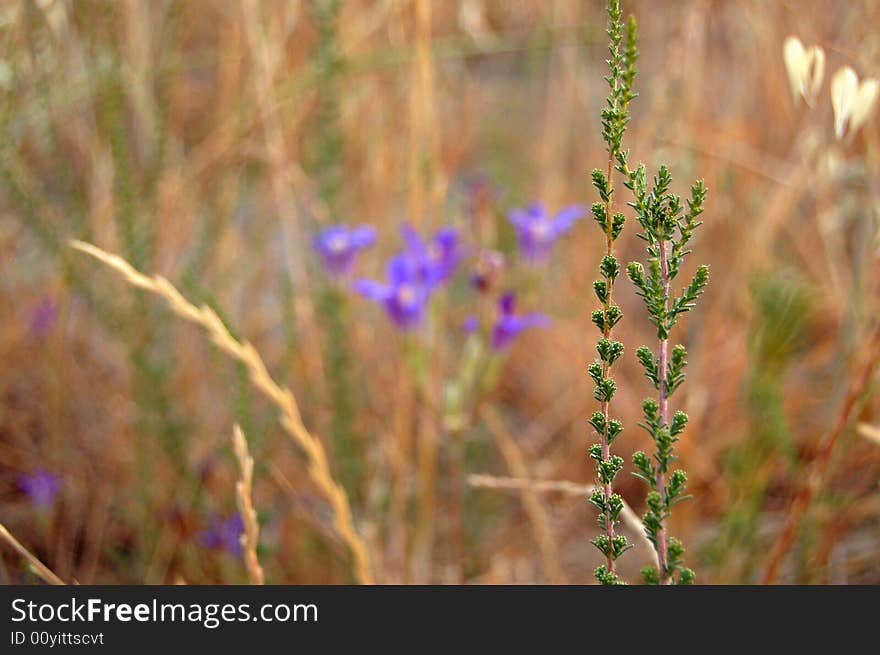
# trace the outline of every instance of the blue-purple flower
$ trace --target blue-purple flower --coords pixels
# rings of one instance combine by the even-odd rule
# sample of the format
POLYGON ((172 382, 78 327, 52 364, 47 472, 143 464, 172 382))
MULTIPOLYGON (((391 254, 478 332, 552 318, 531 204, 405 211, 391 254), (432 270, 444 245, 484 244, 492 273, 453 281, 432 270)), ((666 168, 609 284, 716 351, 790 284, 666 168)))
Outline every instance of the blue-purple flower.
POLYGON ((407 247, 390 260, 387 267, 387 284, 369 280, 358 280, 354 286, 355 291, 367 298, 380 303, 397 327, 406 330, 416 328, 421 324, 426 307, 433 291, 451 278, 463 255, 458 233, 449 227, 439 230, 429 242, 425 242, 411 226, 404 226, 402 233, 407 247))
POLYGON ((575 223, 586 215, 586 208, 578 205, 573 205, 563 209, 552 217, 540 203, 535 203, 525 209, 515 209, 510 212, 509 219, 515 228, 520 251, 526 260, 532 262, 538 262, 547 258, 555 242, 572 228, 575 223))
POLYGON ((62 487, 62 481, 59 476, 44 469, 39 469, 30 475, 22 475, 19 479, 19 485, 22 490, 28 497, 31 503, 39 510, 47 510, 51 508, 58 494, 62 487))
POLYGON ((452 277, 463 255, 458 233, 454 228, 446 227, 439 230, 429 242, 425 242, 419 234, 409 225, 405 225, 402 229, 402 234, 406 243, 406 249, 402 256, 410 260, 408 265, 413 267, 415 276, 430 288, 444 283, 452 277))
POLYGON ((342 226, 330 226, 314 238, 313 244, 316 251, 320 256, 326 269, 331 275, 340 277, 350 273, 358 252, 375 244, 376 236, 374 228, 367 226, 349 228, 342 226))
POLYGON ((362 296, 380 303, 394 323, 401 329, 408 330, 416 327, 421 324, 425 308, 430 297, 431 289, 424 281, 413 259, 406 254, 395 256, 389 263, 387 270, 388 283, 384 284, 370 280, 358 280, 353 287, 362 296))
POLYGON ((52 330, 57 321, 59 311, 58 304, 50 298, 46 297, 32 308, 28 323, 29 331, 32 336, 38 337, 42 337, 52 330))
POLYGON ((200 540, 203 546, 210 549, 221 549, 236 557, 241 557, 243 553, 243 547, 241 543, 241 536, 244 532, 244 523, 240 514, 235 513, 222 520, 216 516, 211 519, 208 529, 201 533, 200 540))
POLYGON ((520 315, 515 314, 515 297, 511 292, 501 296, 498 307, 498 315, 492 330, 491 341, 492 348, 496 350, 505 350, 512 344, 520 333, 527 329, 547 326, 551 323, 548 317, 539 313, 520 315))

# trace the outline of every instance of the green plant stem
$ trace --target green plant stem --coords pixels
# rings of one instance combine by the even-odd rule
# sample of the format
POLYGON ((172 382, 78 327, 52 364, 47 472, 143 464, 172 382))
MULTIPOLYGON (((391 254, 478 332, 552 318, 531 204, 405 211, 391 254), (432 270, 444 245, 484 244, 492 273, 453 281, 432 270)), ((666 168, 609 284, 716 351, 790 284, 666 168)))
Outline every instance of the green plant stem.
MULTIPOLYGON (((608 199, 605 203, 606 227, 605 231, 606 243, 605 255, 609 258, 613 256, 612 212, 612 206, 611 193, 613 192, 612 179, 615 158, 613 149, 609 148, 606 180, 607 179, 609 187, 608 199)), ((609 461, 611 456, 609 439, 610 407, 610 400, 601 402, 600 408, 604 421, 604 428, 600 436, 601 453, 603 461, 609 461)), ((611 498, 613 491, 612 481, 608 480, 603 486, 606 500, 605 515, 605 534, 608 539, 609 544, 613 544, 614 536, 614 518, 607 500, 611 498)), ((611 575, 615 575, 615 559, 611 550, 609 550, 606 560, 608 571, 611 575)), ((606 298, 603 304, 606 315, 612 304, 612 295, 613 285, 609 284, 606 298)), ((603 331, 604 339, 611 339, 611 325, 606 321, 603 331)), ((607 379, 610 367, 607 362, 603 362, 602 377, 607 379)))

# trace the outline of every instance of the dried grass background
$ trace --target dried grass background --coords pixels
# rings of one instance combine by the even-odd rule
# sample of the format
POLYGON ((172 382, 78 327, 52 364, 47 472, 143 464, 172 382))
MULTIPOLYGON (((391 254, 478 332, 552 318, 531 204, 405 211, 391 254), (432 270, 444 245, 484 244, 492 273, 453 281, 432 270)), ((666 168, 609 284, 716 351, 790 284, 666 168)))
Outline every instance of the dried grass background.
MULTIPOLYGON (((512 252, 505 211, 538 198, 552 207, 595 201, 588 171, 604 162, 598 115, 604 100, 605 14, 599 0, 351 0, 342 3, 334 32, 330 2, 178 2, 41 0, 2 3, 0 26, 0 522, 62 579, 88 583, 246 583, 244 562, 199 543, 209 517, 235 512, 239 469, 228 435, 240 423, 254 461, 252 499, 260 520, 259 559, 268 583, 341 583, 357 581, 349 550, 333 524, 336 515, 271 406, 250 384, 248 373, 155 299, 67 244, 77 238, 122 256, 142 274, 165 276, 189 301, 210 306, 236 340, 252 342, 274 380, 294 393, 307 430, 325 445, 334 479, 356 481, 346 491, 377 582, 590 582, 600 556, 588 542, 597 528, 587 499, 558 489, 464 484, 468 474, 591 484, 595 473, 587 454, 594 401, 585 368, 594 357, 592 282, 601 249, 598 232, 583 222, 559 245, 545 271, 530 283, 530 306, 554 317, 554 327, 521 337, 504 366, 497 389, 465 435, 449 435, 433 405, 415 391, 400 338, 376 308, 353 296, 341 305, 326 305, 326 279, 309 245, 311 235, 329 223, 374 224, 381 238, 358 262, 359 274, 376 276, 399 245, 398 227, 408 219, 427 232, 449 222, 469 235, 497 231, 501 248, 512 252), (18 478, 43 467, 62 476, 63 488, 51 511, 37 512, 19 488, 18 478), (346 461, 329 437, 340 417, 346 419, 359 456, 346 461), (33 311, 46 300, 58 306, 57 320, 45 334, 32 330, 33 311), (492 197, 472 212, 469 180, 488 178, 492 197), (333 388, 341 366, 349 386, 342 408, 333 388), (345 343, 346 360, 328 358, 333 343, 345 343)), ((679 337, 689 348, 689 380, 676 400, 692 417, 679 451, 695 499, 678 507, 672 526, 701 582, 756 582, 820 444, 836 423, 848 387, 868 358, 864 347, 878 314, 878 221, 880 217, 880 119, 876 113, 852 140, 835 142, 827 79, 815 109, 793 103, 782 61, 782 42, 790 33, 826 49, 829 73, 849 64, 861 75, 880 75, 880 6, 873 1, 631 0, 624 6, 640 20, 642 56, 628 144, 634 161, 669 164, 679 193, 698 175, 711 190, 694 260, 711 264, 713 281, 699 309, 683 321, 679 337)), ((833 455, 831 469, 780 572, 782 582, 880 583, 880 445, 855 429, 880 423, 870 388, 833 455)), ((447 295, 444 328, 435 335, 428 387, 439 392, 457 357, 469 291, 461 283, 447 295)), ((630 355, 619 364, 617 408, 626 427, 614 450, 625 456, 649 444, 635 424, 648 384, 630 355)), ((626 281, 615 292, 625 314, 618 333, 631 352, 652 334, 626 281)), ((13 550, 1 552, 0 583, 34 582, 13 550)), ((637 547, 620 560, 630 580, 652 554, 632 532, 637 547)), ((621 474, 618 489, 638 513, 646 493, 639 481, 621 474)), ((620 241, 624 262, 642 255, 631 232, 620 241)))

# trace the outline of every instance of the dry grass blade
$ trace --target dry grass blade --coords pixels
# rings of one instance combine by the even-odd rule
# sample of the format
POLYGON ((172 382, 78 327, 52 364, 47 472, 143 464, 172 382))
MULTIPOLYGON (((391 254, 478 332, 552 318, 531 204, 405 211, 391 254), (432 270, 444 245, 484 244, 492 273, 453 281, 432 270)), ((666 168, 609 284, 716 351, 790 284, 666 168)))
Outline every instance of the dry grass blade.
POLYGON ((216 346, 246 367, 252 382, 280 411, 282 426, 292 439, 305 453, 308 463, 308 473, 318 490, 332 508, 334 525, 339 536, 351 551, 356 579, 363 584, 373 584, 370 561, 366 546, 354 527, 352 513, 346 492, 332 476, 324 447, 320 441, 310 433, 303 423, 295 397, 289 389, 279 386, 269 374, 263 361, 256 349, 247 341, 240 342, 231 335, 215 312, 205 305, 197 307, 184 298, 166 278, 156 275, 150 277, 139 272, 121 257, 108 253, 93 245, 79 241, 71 241, 74 248, 91 256, 118 272, 129 284, 164 298, 174 313, 188 321, 203 326, 216 346))
MULTIPOLYGON (((523 504, 533 526, 536 540, 542 553, 548 576, 554 584, 565 584, 566 577, 559 562, 558 546, 552 532, 548 513, 538 496, 530 487, 522 487, 523 504)), ((512 474, 518 477, 528 477, 529 473, 521 450, 509 433, 502 419, 494 410, 487 407, 482 412, 482 416, 506 462, 512 474)))
MULTIPOLYGON (((592 485, 586 485, 564 480, 535 480, 523 478, 496 476, 481 474, 471 474, 467 479, 469 485, 476 488, 511 490, 519 490, 528 489, 534 492, 551 492, 580 497, 588 497, 596 488, 592 485)), ((644 534, 641 520, 628 504, 624 503, 621 518, 626 525, 636 534, 656 559, 656 554, 651 543, 644 534)))
POLYGON ((564 480, 536 480, 525 478, 498 476, 483 474, 470 474, 467 479, 469 485, 476 488, 507 490, 516 490, 529 489, 536 492, 554 492, 572 496, 580 496, 589 495, 596 488, 592 485, 586 485, 564 480))
POLYGON ((244 524, 244 532, 241 536, 241 542, 243 547, 245 564, 248 576, 252 584, 261 585, 265 582, 264 574, 257 555, 257 550, 259 539, 259 525, 252 499, 252 489, 254 461, 249 452, 247 442, 239 425, 235 424, 233 434, 233 444, 241 475, 240 479, 236 484, 236 499, 238 508, 244 524))
POLYGON ((0 538, 5 541, 27 562, 34 573, 48 584, 64 586, 66 583, 47 567, 35 556, 26 549, 8 530, 1 522, 0 524, 0 538))

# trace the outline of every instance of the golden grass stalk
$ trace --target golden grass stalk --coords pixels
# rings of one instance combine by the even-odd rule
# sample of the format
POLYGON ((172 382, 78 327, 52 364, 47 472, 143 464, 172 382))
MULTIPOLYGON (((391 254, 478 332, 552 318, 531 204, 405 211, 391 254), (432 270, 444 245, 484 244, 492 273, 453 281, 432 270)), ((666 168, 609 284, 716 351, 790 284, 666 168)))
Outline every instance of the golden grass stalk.
POLYGON ((256 585, 263 585, 265 581, 264 574, 257 555, 257 550, 259 539, 259 524, 252 500, 252 489, 254 461, 249 452, 248 445, 240 426, 236 424, 233 431, 233 446, 239 466, 241 476, 236 485, 236 502, 244 524, 244 532, 241 536, 241 542, 243 547, 245 564, 250 582, 256 585))
MULTIPOLYGON (((559 560, 558 546, 552 532, 548 513, 535 491, 529 486, 521 487, 523 504, 530 521, 544 561, 544 565, 549 579, 555 584, 566 584, 566 577, 559 560)), ((527 478, 529 474, 522 451, 508 432, 503 420, 496 412, 487 406, 482 411, 482 417, 493 436, 510 472, 520 478, 527 478)))
POLYGON ((31 553, 14 537, 2 523, 0 523, 0 538, 7 543, 26 561, 33 572, 44 581, 49 584, 62 586, 67 584, 62 580, 36 557, 31 553))
POLYGON ((335 531, 351 552, 356 579, 362 584, 373 584, 370 559, 364 542, 355 529, 351 509, 346 492, 333 478, 324 448, 321 442, 309 432, 303 423, 296 399, 290 389, 278 385, 270 375, 257 350, 247 341, 240 342, 231 335, 215 312, 205 305, 197 307, 184 298, 168 280, 158 274, 150 277, 139 272, 121 257, 108 253, 93 245, 74 240, 71 247, 91 256, 116 271, 131 285, 163 298, 175 314, 192 323, 202 326, 219 349, 245 366, 252 382, 280 411, 280 423, 296 445, 303 450, 307 460, 309 475, 320 493, 331 506, 335 531))

